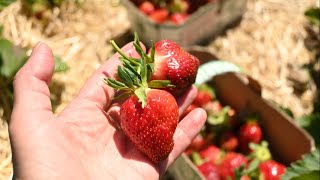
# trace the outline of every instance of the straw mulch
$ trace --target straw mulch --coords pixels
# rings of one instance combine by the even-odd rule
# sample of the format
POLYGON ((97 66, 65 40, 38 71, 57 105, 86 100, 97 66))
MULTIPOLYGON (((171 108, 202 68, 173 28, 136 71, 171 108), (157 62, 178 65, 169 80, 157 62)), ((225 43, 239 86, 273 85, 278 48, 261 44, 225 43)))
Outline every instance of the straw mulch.
MULTIPOLYGON (((266 0, 260 1, 248 0, 248 8, 239 26, 229 31, 225 35, 218 38, 209 45, 210 49, 219 57, 239 64, 251 75, 260 81, 263 87, 263 96, 291 108, 297 116, 311 110, 312 99, 314 92, 312 85, 308 84, 307 89, 299 94, 294 94, 289 75, 297 66, 307 62, 313 57, 306 49, 303 43, 306 33, 303 26, 306 22, 302 12, 307 8, 317 2, 313 0, 296 1, 276 0, 266 0)), ((54 54, 60 55, 65 62, 71 67, 68 72, 54 75, 54 82, 56 86, 52 86, 51 90, 60 96, 56 98, 58 105, 56 112, 60 111, 76 94, 79 89, 92 72, 105 60, 112 54, 112 48, 107 42, 112 38, 126 32, 130 26, 125 8, 118 5, 116 0, 89 0, 79 9, 71 3, 63 5, 60 9, 54 9, 52 13, 48 15, 48 22, 47 26, 35 19, 26 17, 20 10, 21 6, 19 2, 13 4, 0 13, 0 24, 4 25, 4 37, 23 47, 30 48, 40 41, 46 42, 52 47, 54 54)), ((0 122, 0 180, 9 178, 12 172, 11 153, 6 123, 0 122)), ((0 116, 3 120, 3 111, 0 106, 0 116)))
POLYGON ((280 0, 269 0, 259 1, 249 0, 247 6, 248 10, 244 15, 243 20, 239 26, 226 32, 226 35, 218 38, 210 44, 210 48, 219 58, 231 61, 238 64, 250 75, 259 81, 263 88, 263 97, 276 102, 291 109, 296 116, 311 112, 313 107, 312 102, 315 97, 316 86, 311 80, 307 71, 301 68, 302 65, 310 63, 313 58, 314 61, 314 55, 307 50, 304 43, 307 33, 304 27, 307 23, 307 19, 303 15, 305 10, 313 5, 318 5, 316 0, 296 0, 292 1, 280 0))

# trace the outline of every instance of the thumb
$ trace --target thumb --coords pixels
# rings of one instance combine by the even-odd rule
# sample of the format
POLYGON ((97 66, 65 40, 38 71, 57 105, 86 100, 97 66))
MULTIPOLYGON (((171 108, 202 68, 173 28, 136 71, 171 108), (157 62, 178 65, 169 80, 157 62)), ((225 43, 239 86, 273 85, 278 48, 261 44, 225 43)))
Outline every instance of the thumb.
POLYGON ((46 44, 42 43, 38 43, 33 49, 32 53, 28 60, 24 65, 17 73, 14 79, 13 85, 14 87, 14 105, 12 114, 11 121, 19 121, 18 124, 22 121, 30 120, 39 119, 52 115, 50 95, 48 84, 51 80, 53 73, 54 68, 54 64, 52 52, 50 48, 46 44))

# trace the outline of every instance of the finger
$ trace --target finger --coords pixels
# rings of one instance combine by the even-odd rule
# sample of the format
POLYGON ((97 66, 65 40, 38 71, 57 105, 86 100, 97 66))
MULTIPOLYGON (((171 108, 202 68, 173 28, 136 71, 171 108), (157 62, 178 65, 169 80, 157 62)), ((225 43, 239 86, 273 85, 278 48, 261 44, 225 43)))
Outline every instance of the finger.
MULTIPOLYGON (((94 73, 87 81, 80 91, 75 101, 87 101, 90 103, 96 104, 98 106, 104 109, 110 102, 110 99, 114 96, 115 90, 104 83, 103 79, 107 77, 111 78, 115 78, 114 77, 117 71, 118 66, 122 63, 118 60, 119 56, 119 53, 115 53, 114 55, 99 68, 94 73)), ((139 57, 138 53, 136 52, 132 42, 124 46, 121 50, 127 55, 131 57, 139 57)), ((144 50, 145 50, 145 48, 143 44, 141 44, 144 50)))
POLYGON ((33 49, 32 53, 28 60, 25 64, 17 73, 14 79, 13 86, 14 84, 14 107, 11 120, 16 121, 21 121, 25 120, 34 115, 37 115, 34 117, 39 117, 39 115, 46 114, 52 114, 51 107, 50 94, 48 84, 51 80, 53 74, 54 66, 53 55, 51 50, 46 44, 42 43, 38 43, 33 49))
POLYGON ((186 92, 183 96, 178 98, 177 101, 179 108, 179 115, 180 117, 183 113, 193 101, 196 98, 198 91, 197 89, 193 84, 186 92))
POLYGON ((167 160, 161 164, 159 170, 161 175, 178 157, 179 157, 190 144, 192 141, 200 131, 204 124, 207 116, 205 111, 204 110, 200 108, 196 108, 187 115, 178 125, 174 135, 174 147, 167 160))

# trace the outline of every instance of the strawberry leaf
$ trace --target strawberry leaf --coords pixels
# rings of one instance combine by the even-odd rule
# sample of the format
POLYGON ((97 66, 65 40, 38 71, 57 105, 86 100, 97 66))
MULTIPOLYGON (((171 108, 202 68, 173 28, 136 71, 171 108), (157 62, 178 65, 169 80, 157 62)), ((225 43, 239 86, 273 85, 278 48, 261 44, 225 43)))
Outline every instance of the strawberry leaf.
POLYGON ((140 103, 141 102, 142 104, 142 108, 144 108, 146 104, 147 97, 146 96, 146 89, 144 87, 140 87, 138 88, 137 88, 134 92, 137 97, 138 97, 140 103))
POLYGON ((134 76, 137 76, 140 80, 141 78, 141 77, 139 73, 138 74, 136 68, 132 65, 131 65, 129 61, 123 58, 120 58, 122 62, 124 67, 128 69, 133 73, 136 75, 134 76))
POLYGON ((54 72, 64 72, 68 70, 69 68, 69 66, 64 62, 62 60, 59 56, 55 55, 54 56, 54 66, 55 64, 54 68, 54 72))
POLYGON ((152 43, 152 47, 150 53, 150 61, 151 59, 150 63, 153 63, 155 58, 155 46, 153 41, 152 43))
POLYGON ((126 85, 123 83, 110 78, 108 78, 106 79, 105 77, 104 81, 105 83, 113 88, 118 89, 126 88, 126 85))
POLYGON ((113 98, 114 101, 125 99, 126 99, 131 96, 132 92, 128 91, 125 91, 123 92, 119 95, 113 98))
POLYGON ((255 159, 251 161, 247 169, 245 169, 242 173, 242 175, 246 175, 253 172, 257 170, 260 162, 258 159, 255 159))
POLYGON ((16 46, 9 41, 5 39, 0 39, 0 74, 5 77, 8 78, 10 78, 14 76, 14 75, 18 70, 25 62, 27 58, 25 50, 17 46, 16 46))
POLYGON ((230 107, 229 106, 225 106, 222 110, 217 113, 213 113, 209 112, 208 115, 207 120, 208 124, 213 125, 217 125, 225 123, 229 118, 228 113, 230 109, 230 107))
POLYGON ((151 78, 152 74, 154 71, 154 64, 152 63, 148 63, 147 66, 147 74, 148 72, 147 77, 147 81, 149 82, 151 78))
POLYGON ((158 89, 165 88, 174 88, 175 86, 170 84, 170 80, 153 80, 149 82, 149 87, 152 88, 158 89))
POLYGON ((199 166, 200 165, 204 162, 202 158, 200 156, 198 152, 192 152, 191 157, 191 158, 195 165, 199 166))
POLYGON ((133 81, 130 76, 124 69, 123 67, 119 66, 118 69, 118 75, 119 77, 127 87, 132 88, 133 88, 133 81))
POLYGON ((286 169, 286 173, 282 176, 281 177, 282 180, 291 180, 314 179, 320 179, 320 150, 316 149, 310 153, 303 155, 302 159, 297 161, 293 163, 286 169))

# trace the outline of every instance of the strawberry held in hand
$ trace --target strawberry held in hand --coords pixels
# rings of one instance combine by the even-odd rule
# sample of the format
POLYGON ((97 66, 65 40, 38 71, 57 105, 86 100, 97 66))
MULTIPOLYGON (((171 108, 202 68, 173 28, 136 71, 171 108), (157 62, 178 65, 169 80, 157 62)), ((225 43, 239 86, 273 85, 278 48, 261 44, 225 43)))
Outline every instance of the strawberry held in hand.
POLYGON ((128 99, 121 105, 120 114, 120 124, 123 130, 130 138, 133 142, 141 151, 145 152, 148 157, 154 162, 158 162, 166 158, 169 154, 173 148, 174 143, 173 140, 173 134, 176 128, 178 121, 178 106, 173 96, 169 93, 167 91, 155 89, 151 89, 146 91, 146 103, 144 107, 143 107, 137 96, 133 95, 128 99))
POLYGON ((126 56, 113 41, 111 42, 115 49, 123 56, 118 59, 122 62, 123 66, 119 66, 117 75, 120 81, 108 78, 105 81, 108 85, 122 92, 122 94, 117 98, 125 97, 127 98, 120 108, 120 126, 124 132, 140 151, 147 155, 155 164, 167 158, 174 146, 173 135, 177 126, 179 119, 178 105, 174 97, 168 91, 153 88, 164 88, 173 87, 168 80, 156 80, 150 81, 153 68, 145 61, 150 61, 150 57, 145 54, 140 46, 140 42, 137 36, 135 36, 135 42, 133 43, 137 51, 140 55, 142 59, 138 59, 126 56))
POLYGON ((175 96, 179 96, 189 88, 195 81, 198 69, 200 64, 199 59, 182 49, 179 45, 172 41, 168 40, 161 40, 155 44, 154 67, 154 73, 151 79, 158 80, 170 80, 171 84, 177 87, 173 88, 175 89, 169 88, 168 90, 175 96))

